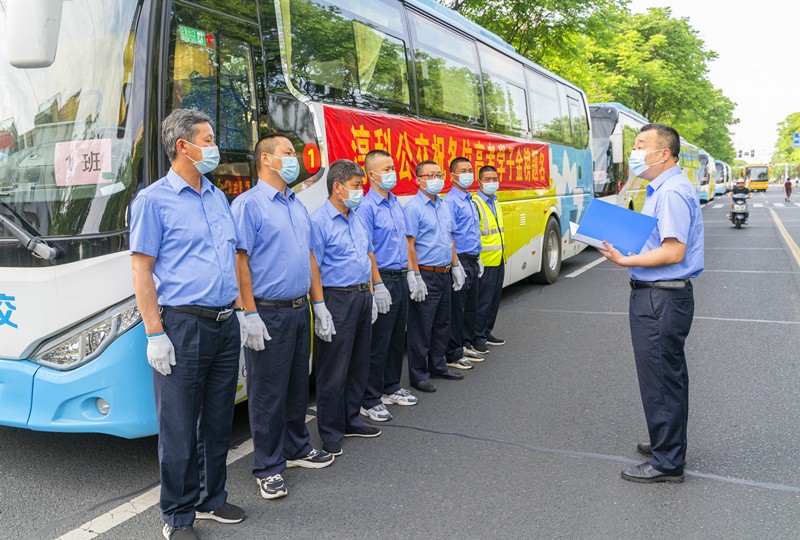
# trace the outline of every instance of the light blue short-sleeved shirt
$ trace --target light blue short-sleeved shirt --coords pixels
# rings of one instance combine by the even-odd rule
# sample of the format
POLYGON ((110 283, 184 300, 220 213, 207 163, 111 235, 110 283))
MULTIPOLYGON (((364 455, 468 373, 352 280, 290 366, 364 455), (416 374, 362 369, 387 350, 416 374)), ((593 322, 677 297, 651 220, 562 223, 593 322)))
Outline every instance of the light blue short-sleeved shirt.
POLYGON ((231 210, 245 250, 248 254, 254 298, 273 300, 291 300, 308 294, 311 282, 310 249, 310 219, 306 209, 290 188, 281 193, 263 180, 258 180, 257 184, 236 198, 231 205, 231 210))
POLYGON ((311 214, 311 248, 319 267, 323 287, 346 287, 370 281, 372 268, 369 254, 372 250, 365 224, 357 214, 350 211, 347 218, 335 208, 329 199, 324 204, 311 214))
POLYGON ((646 199, 641 213, 658 218, 658 224, 642 249, 642 253, 660 247, 666 238, 675 238, 686 246, 686 254, 680 263, 655 268, 635 267, 628 268, 631 279, 643 281, 652 281, 694 278, 700 275, 704 268, 704 225, 699 199, 694 186, 678 165, 663 172, 646 187, 646 199))
POLYGON ((130 251, 155 257, 154 278, 160 305, 170 306, 193 305, 212 307, 226 306, 233 302, 238 294, 235 269, 235 251, 241 247, 229 205, 223 192, 211 184, 207 178, 201 176, 201 192, 198 193, 171 168, 166 176, 140 192, 131 205, 130 238, 130 251))
POLYGON ((385 198, 371 189, 365 196, 361 205, 355 211, 363 220, 373 247, 378 269, 401 270, 406 269, 408 264, 407 257, 408 252, 403 209, 396 196, 391 193, 385 198))
POLYGON ((480 231, 480 219, 477 208, 472 199, 472 194, 468 192, 463 192, 453 187, 443 200, 448 204, 454 221, 454 229, 452 235, 457 253, 464 253, 472 255, 479 255, 482 249, 480 231))
POLYGON ((453 220, 448 206, 436 195, 432 201, 421 189, 406 205, 404 209, 406 228, 406 235, 414 238, 418 264, 428 266, 446 266, 452 264, 452 242, 453 220))

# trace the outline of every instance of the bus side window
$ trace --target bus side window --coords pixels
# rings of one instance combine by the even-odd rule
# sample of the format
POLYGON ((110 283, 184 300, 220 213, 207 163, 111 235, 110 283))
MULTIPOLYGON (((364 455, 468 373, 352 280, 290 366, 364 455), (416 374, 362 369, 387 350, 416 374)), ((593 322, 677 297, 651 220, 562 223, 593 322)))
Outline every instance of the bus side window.
POLYGON ((410 97, 406 50, 405 42, 354 19, 353 24, 356 47, 358 76, 361 96, 365 98, 372 97, 376 98, 380 101, 387 101, 410 106, 410 97))
POLYGON ((528 109, 526 93, 524 72, 521 64, 482 44, 479 44, 479 54, 481 62, 484 93, 488 130, 515 135, 527 135, 529 130, 528 109))
POLYGON ((247 43, 222 36, 220 42, 219 113, 217 129, 217 142, 221 149, 241 150, 249 152, 255 144, 257 135, 256 128, 254 87, 255 88, 251 48, 247 43))
POLYGON ((557 85, 553 80, 530 70, 526 70, 526 76, 530 99, 532 137, 560 143, 566 142, 557 85))
POLYGON ((571 96, 568 97, 570 120, 572 135, 572 146, 579 148, 585 148, 588 143, 588 123, 584 108, 579 100, 571 96))

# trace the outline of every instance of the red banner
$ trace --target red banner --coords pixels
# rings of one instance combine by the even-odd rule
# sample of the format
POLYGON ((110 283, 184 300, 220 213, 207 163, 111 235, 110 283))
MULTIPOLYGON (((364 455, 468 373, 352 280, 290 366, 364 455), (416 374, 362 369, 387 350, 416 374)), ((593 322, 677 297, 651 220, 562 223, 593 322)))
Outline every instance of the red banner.
MULTIPOLYGON (((363 166, 365 155, 371 150, 380 149, 388 152, 394 158, 398 179, 397 187, 392 191, 397 195, 407 195, 416 193, 415 170, 416 164, 425 160, 433 160, 441 166, 446 176, 450 161, 460 156, 470 160, 477 175, 478 170, 485 165, 493 165, 498 171, 501 190, 548 189, 550 185, 548 148, 546 144, 522 141, 475 130, 433 122, 385 114, 371 113, 356 110, 325 106, 324 111, 329 163, 339 159, 350 159, 363 166)), ((445 181, 447 189, 450 183, 445 181)))

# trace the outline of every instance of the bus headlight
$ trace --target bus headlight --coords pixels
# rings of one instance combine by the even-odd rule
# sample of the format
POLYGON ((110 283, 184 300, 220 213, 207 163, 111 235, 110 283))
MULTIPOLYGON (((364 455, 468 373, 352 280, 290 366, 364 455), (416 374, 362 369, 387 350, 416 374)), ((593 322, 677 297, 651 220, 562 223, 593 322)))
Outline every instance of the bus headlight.
POLYGON ((87 320, 65 333, 43 344, 33 356, 32 360, 43 365, 59 370, 71 370, 94 359, 112 342, 142 319, 133 297, 124 302, 105 311, 87 320))

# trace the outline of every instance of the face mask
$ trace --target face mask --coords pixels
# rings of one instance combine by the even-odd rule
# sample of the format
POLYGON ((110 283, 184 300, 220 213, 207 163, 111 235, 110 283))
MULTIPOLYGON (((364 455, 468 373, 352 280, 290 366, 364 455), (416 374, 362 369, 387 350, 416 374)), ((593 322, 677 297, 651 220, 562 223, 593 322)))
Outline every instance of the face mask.
POLYGON ((660 150, 647 151, 643 150, 632 150, 629 159, 629 167, 634 176, 638 176, 653 166, 663 162, 667 159, 648 165, 645 160, 647 153, 662 151, 660 150))
POLYGON ((354 209, 358 207, 361 203, 363 198, 363 189, 356 189, 354 190, 348 190, 349 194, 347 199, 342 198, 343 202, 348 209, 354 209))
POLYGON ((381 174, 381 181, 376 183, 383 189, 389 191, 395 187, 397 182, 396 172, 390 172, 381 174))
POLYGON ((456 182, 458 186, 465 189, 469 188, 473 184, 474 180, 474 175, 471 173, 458 174, 456 182))
POLYGON ((294 182, 298 177, 300 172, 298 158, 291 156, 280 156, 282 167, 280 170, 273 168, 285 182, 287 184, 294 182))
POLYGON ((427 180, 427 186, 428 187, 424 188, 426 192, 432 195, 436 195, 441 192, 444 186, 444 181, 441 177, 427 180))
POLYGON ((489 195, 493 195, 497 191, 499 187, 499 182, 484 182, 482 186, 482 190, 485 194, 489 195))
POLYGON ((199 161, 194 161, 191 157, 187 156, 193 162, 200 173, 205 174, 210 172, 218 167, 220 156, 218 146, 208 146, 200 147, 188 141, 184 141, 191 145, 201 149, 202 153, 202 159, 199 161))

